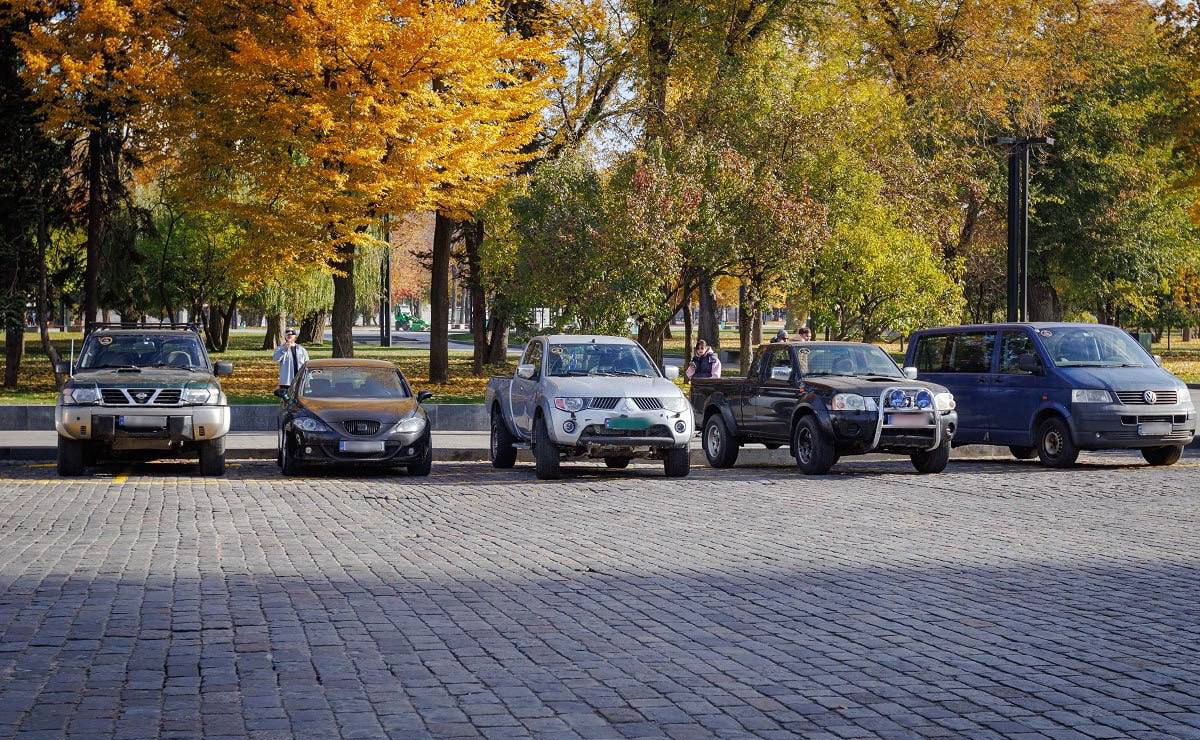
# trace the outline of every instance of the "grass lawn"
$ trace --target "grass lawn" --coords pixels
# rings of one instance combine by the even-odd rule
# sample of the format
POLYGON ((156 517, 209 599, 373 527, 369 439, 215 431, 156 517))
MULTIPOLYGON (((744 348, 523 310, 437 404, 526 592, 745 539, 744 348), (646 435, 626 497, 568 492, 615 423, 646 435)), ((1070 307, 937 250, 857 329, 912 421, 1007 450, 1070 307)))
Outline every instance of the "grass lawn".
MULTIPOLYGON (((400 346, 388 348, 359 344, 354 350, 357 357, 387 359, 397 364, 415 388, 434 392, 434 403, 482 403, 488 377, 493 374, 511 374, 515 366, 506 364, 485 368, 485 376, 472 377, 470 352, 450 351, 450 382, 443 385, 428 384, 428 350, 400 346)), ((231 404, 277 403, 272 393, 277 384, 278 366, 272 361, 271 352, 260 349, 262 338, 259 334, 233 334, 230 338, 230 348, 226 353, 213 354, 213 359, 232 361, 235 374, 221 381, 231 404)), ((18 386, 14 389, 0 388, 0 405, 22 405, 53 404, 55 400, 53 372, 36 333, 26 333, 26 350, 18 386)), ((66 359, 73 337, 77 352, 82 335, 52 333, 53 342, 66 359)), ((324 343, 305 345, 313 359, 331 356, 331 345, 324 343)), ((0 354, 0 369, 3 364, 0 354)))

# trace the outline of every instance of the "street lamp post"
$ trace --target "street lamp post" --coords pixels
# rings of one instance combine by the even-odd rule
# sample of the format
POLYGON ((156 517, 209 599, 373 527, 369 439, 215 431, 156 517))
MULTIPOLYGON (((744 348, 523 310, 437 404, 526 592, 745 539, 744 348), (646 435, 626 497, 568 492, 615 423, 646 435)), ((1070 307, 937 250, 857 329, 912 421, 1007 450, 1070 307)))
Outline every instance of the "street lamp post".
POLYGON ((1007 223, 1007 321, 1014 322, 1028 320, 1028 216, 1029 194, 1029 158, 1031 146, 1043 145, 1052 147, 1054 139, 1047 136, 1035 137, 994 137, 991 142, 1009 148, 1007 223))
POLYGON ((384 214, 382 220, 385 249, 381 264, 380 285, 380 347, 392 347, 391 316, 391 255, 390 232, 390 220, 388 215, 384 214))

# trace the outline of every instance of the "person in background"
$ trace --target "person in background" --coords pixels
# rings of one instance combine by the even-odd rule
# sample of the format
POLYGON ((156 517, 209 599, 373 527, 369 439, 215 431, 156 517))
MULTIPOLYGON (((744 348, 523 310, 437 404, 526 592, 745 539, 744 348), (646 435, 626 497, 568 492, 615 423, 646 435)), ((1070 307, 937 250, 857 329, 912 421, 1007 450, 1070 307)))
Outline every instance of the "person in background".
POLYGON ((787 331, 784 329, 780 329, 774 337, 769 341, 772 343, 787 342, 789 338, 787 331))
POLYGON ((280 365, 279 378, 279 389, 287 390, 292 383, 300 370, 308 360, 309 356, 305 348, 296 342, 296 332, 289 328, 285 333, 284 343, 275 349, 273 359, 280 365))
POLYGON ((719 378, 721 374, 721 364, 719 359, 712 349, 704 340, 698 340, 695 346, 694 353, 685 373, 689 380, 696 378, 719 378))
POLYGON ((797 341, 804 342, 811 341, 811 330, 807 327, 800 327, 797 331, 797 341))

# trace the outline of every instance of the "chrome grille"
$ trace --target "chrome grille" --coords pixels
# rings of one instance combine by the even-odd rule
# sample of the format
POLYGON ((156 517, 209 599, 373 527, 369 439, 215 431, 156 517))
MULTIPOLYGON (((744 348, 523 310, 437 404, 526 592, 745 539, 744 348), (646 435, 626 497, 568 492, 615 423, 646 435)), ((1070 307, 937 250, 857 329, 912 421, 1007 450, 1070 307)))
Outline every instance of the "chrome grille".
POLYGON ((181 389, 173 388, 159 390, 158 394, 151 402, 156 405, 170 405, 179 404, 181 397, 181 389))
POLYGON ((151 388, 101 388, 101 401, 103 405, 144 406, 175 406, 181 403, 182 388, 175 388, 156 389, 151 388))
POLYGON ((343 428, 350 434, 357 435, 374 435, 378 433, 381 423, 377 420, 344 420, 342 423, 343 428))
POLYGON ((595 397, 590 400, 588 407, 594 409, 611 410, 615 408, 621 399, 618 397, 595 397))
POLYGON ((1145 391, 1118 391, 1117 396, 1120 402, 1127 405, 1172 405, 1176 404, 1178 399, 1176 390, 1159 390, 1153 392, 1156 397, 1153 404, 1148 404, 1145 398, 1145 391))
POLYGON ((123 390, 115 388, 105 388, 101 390, 102 403, 106 404, 115 405, 127 405, 128 401, 123 390))
POLYGON ((651 397, 635 397, 631 399, 639 409, 645 411, 662 409, 663 408, 661 400, 659 398, 651 397))

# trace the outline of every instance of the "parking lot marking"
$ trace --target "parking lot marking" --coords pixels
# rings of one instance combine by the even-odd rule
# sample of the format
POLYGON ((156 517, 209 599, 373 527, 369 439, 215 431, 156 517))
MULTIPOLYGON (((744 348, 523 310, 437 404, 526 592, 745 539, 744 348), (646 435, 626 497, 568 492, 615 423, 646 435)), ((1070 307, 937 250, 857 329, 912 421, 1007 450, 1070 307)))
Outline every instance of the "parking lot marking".
POLYGON ((130 472, 128 468, 113 476, 112 483, 117 485, 124 484, 128 479, 130 472))

